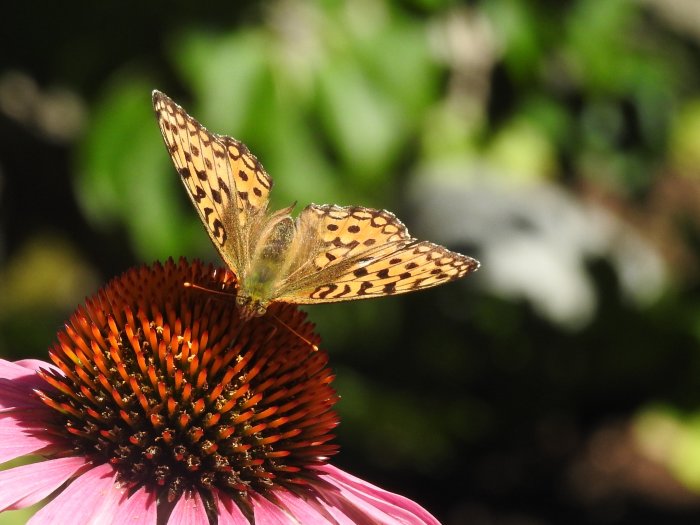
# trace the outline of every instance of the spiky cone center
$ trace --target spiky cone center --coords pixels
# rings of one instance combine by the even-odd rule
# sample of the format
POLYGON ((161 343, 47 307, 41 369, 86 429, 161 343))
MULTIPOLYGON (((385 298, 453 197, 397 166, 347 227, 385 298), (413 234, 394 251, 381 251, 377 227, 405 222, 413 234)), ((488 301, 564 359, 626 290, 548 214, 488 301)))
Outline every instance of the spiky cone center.
POLYGON ((312 466, 322 464, 337 450, 331 431, 339 422, 332 405, 337 401, 325 352, 311 350, 309 343, 320 343, 304 313, 292 305, 273 304, 269 311, 298 333, 282 328, 269 315, 242 323, 235 307, 236 280, 232 273, 196 262, 170 262, 134 269, 113 280, 74 313, 49 352, 51 360, 63 372, 42 371, 41 375, 52 387, 36 393, 57 414, 50 430, 65 438, 66 451, 115 466, 121 484, 134 490, 143 486, 156 492, 161 501, 174 501, 186 490, 198 490, 204 498, 214 489, 230 495, 245 509, 250 490, 263 494, 276 486, 291 488, 306 485, 314 475, 312 466), (193 282, 210 289, 231 293, 231 300, 182 286, 184 282, 193 282))

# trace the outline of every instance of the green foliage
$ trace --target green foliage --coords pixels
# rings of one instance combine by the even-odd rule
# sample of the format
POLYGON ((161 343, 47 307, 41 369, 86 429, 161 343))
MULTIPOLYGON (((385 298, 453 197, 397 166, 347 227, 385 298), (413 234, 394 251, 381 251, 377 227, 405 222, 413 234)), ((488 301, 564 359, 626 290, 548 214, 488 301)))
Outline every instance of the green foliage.
POLYGON ((101 228, 120 224, 126 227, 134 248, 145 260, 168 257, 188 244, 187 232, 195 231, 179 206, 178 188, 162 175, 169 166, 169 160, 161 156, 162 139, 153 132, 153 115, 144 109, 150 106, 150 90, 148 84, 140 80, 121 82, 106 93, 93 115, 80 156, 80 168, 75 191, 88 218, 101 228))
MULTIPOLYGON (((395 211, 414 233, 484 259, 484 269, 464 282, 419 295, 309 309, 338 372, 343 452, 338 463, 393 479, 395 491, 413 490, 432 511, 459 521, 470 508, 481 521, 504 521, 513 514, 542 523, 670 523, 684 512, 671 498, 652 503, 632 486, 591 501, 569 481, 584 471, 598 431, 620 421, 633 426, 641 456, 654 459, 690 490, 698 492, 698 344, 697 273, 700 232, 700 92, 698 30, 691 15, 679 22, 663 0, 481 1, 420 0, 284 1, 199 9, 179 2, 166 13, 146 5, 122 15, 122 5, 107 1, 110 17, 128 16, 134 42, 79 34, 55 49, 44 34, 24 39, 17 65, 52 83, 66 84, 87 99, 88 122, 81 139, 58 152, 44 139, 42 151, 30 140, 42 134, 38 120, 2 104, 0 110, 30 137, 16 160, 4 149, 2 229, 9 253, 0 270, 0 345, 8 356, 39 345, 70 301, 94 287, 93 273, 49 250, 40 265, 26 265, 25 248, 47 231, 80 244, 83 265, 108 277, 133 264, 173 256, 217 258, 168 158, 149 103, 152 88, 165 91, 212 131, 236 136, 257 155, 275 181, 272 207, 314 202, 381 207, 395 211), (22 206, 36 193, 17 190, 25 180, 43 187, 61 171, 74 190, 77 207, 64 199, 29 215, 22 206), (33 168, 27 157, 49 157, 58 172, 33 168), (83 63, 72 56, 91 37, 88 55, 99 59, 83 63), (576 323, 566 323, 563 303, 584 312, 576 323), (49 288, 46 311, 27 299, 49 288), (53 289, 67 266, 82 269, 53 289), (513 292, 511 278, 523 286, 513 292)), ((12 148, 22 135, 13 128, 1 137, 12 148)))
MULTIPOLYGON (((416 156, 411 149, 427 106, 436 98, 439 69, 429 55, 425 26, 409 18, 382 12, 379 22, 367 25, 366 13, 349 13, 348 5, 328 5, 309 14, 300 8, 300 28, 253 27, 228 34, 214 34, 193 29, 172 39, 169 47, 174 66, 195 101, 182 98, 181 103, 212 130, 242 138, 261 159, 277 184, 272 198, 278 207, 295 200, 302 204, 312 201, 372 204, 376 197, 394 184, 401 155, 416 156), (305 32, 298 41, 296 31, 305 32)), ((148 82, 140 78, 115 82, 99 104, 82 150, 79 195, 87 214, 99 224, 118 219, 128 227, 138 253, 145 259, 173 252, 181 241, 177 236, 187 221, 176 207, 175 185, 151 116, 147 109, 148 82)))

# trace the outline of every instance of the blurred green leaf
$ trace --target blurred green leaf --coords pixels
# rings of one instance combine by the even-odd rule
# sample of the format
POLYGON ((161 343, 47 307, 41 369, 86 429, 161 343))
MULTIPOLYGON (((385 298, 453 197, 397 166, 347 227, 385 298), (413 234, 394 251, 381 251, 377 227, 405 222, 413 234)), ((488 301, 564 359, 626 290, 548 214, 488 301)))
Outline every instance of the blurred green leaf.
POLYGON ((136 251, 145 261, 179 254, 181 247, 191 242, 189 236, 195 234, 191 221, 183 218, 182 195, 179 178, 172 167, 151 108, 150 95, 152 87, 144 80, 123 80, 113 86, 96 108, 79 156, 79 174, 76 185, 78 199, 90 221, 103 228, 121 224, 125 225, 132 239, 136 251))
POLYGON ((197 115, 198 120, 206 123, 207 127, 219 133, 231 134, 243 138, 240 134, 246 125, 262 125, 261 135, 269 130, 269 125, 256 113, 269 102, 270 95, 269 78, 270 73, 269 38, 264 31, 251 29, 228 34, 216 34, 193 32, 173 40, 170 47, 173 60, 185 84, 189 86, 196 97, 197 105, 188 109, 197 115))
POLYGON ((700 174, 700 99, 693 99, 686 102, 675 115, 670 140, 669 149, 670 159, 673 163, 673 167, 681 173, 696 176, 700 174))
POLYGON ((557 164, 555 149, 548 139, 540 130, 525 119, 517 119, 501 129, 490 145, 487 154, 491 163, 498 168, 501 173, 515 182, 533 182, 556 176, 557 164))
POLYGON ((400 114, 394 103, 369 83, 367 78, 358 68, 345 64, 335 64, 324 70, 320 79, 324 121, 334 145, 341 154, 345 165, 352 172, 359 183, 366 185, 376 184, 376 178, 388 169, 390 163, 395 157, 403 132, 400 114))
POLYGON ((673 471, 674 475, 691 490, 700 492, 700 413, 694 412, 684 413, 668 405, 654 404, 647 407, 637 415, 635 423, 636 437, 646 455, 655 461, 664 464, 673 471))

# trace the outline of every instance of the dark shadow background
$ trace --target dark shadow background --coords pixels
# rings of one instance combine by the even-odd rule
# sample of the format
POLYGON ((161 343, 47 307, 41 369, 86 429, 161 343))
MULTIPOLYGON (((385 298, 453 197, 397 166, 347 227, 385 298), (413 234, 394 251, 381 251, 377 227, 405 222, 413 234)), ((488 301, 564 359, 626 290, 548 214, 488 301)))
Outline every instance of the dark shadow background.
POLYGON ((333 461, 347 471, 418 501, 446 524, 490 525, 696 523, 700 517, 700 339, 698 263, 700 248, 700 7, 695 0, 573 0, 568 2, 489 0, 462 3, 436 0, 335 2, 287 0, 276 2, 148 3, 120 2, 44 4, 28 1, 4 8, 0 24, 0 353, 4 358, 44 357, 58 329, 84 297, 130 266, 182 255, 218 260, 167 158, 150 105, 150 90, 163 89, 212 130, 245 140, 274 178, 273 204, 278 208, 295 201, 375 206, 395 211, 414 234, 479 258, 483 269, 463 281, 409 296, 309 308, 338 376, 341 454, 333 461))

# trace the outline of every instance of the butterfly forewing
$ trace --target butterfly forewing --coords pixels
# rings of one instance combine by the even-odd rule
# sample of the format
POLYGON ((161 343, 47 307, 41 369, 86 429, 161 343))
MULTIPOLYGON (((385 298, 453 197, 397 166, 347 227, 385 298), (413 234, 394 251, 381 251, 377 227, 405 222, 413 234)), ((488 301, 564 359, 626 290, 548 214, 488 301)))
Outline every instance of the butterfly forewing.
POLYGON ((249 216, 266 210, 269 200, 269 195, 273 182, 258 160, 248 149, 244 144, 237 140, 227 136, 216 136, 221 144, 225 147, 237 190, 236 194, 238 210, 243 214, 244 221, 249 216))
POLYGON ((232 138, 211 133, 168 97, 156 90, 153 94, 154 107, 162 133, 171 157, 194 204, 214 244, 227 264, 239 274, 249 263, 252 225, 267 208, 272 180, 259 162, 242 143, 232 138))

